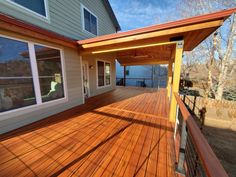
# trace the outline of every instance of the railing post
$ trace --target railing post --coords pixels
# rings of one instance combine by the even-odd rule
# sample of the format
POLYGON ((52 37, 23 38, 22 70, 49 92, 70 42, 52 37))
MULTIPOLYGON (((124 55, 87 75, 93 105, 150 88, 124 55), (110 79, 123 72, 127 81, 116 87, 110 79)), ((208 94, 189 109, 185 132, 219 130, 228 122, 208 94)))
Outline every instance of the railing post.
POLYGON ((182 124, 180 144, 179 155, 179 157, 176 171, 181 174, 185 175, 184 165, 185 157, 185 149, 187 141, 187 132, 186 121, 183 120, 182 124))
POLYGON ((183 102, 186 104, 185 102, 186 96, 187 95, 183 94, 183 102))
POLYGON ((124 66, 124 71, 123 75, 124 73, 123 78, 124 78, 123 82, 123 86, 126 86, 126 66, 124 66))
POLYGON ((178 128, 179 123, 180 123, 178 118, 179 114, 179 107, 177 104, 176 111, 176 119, 174 133, 174 140, 175 140, 178 128))

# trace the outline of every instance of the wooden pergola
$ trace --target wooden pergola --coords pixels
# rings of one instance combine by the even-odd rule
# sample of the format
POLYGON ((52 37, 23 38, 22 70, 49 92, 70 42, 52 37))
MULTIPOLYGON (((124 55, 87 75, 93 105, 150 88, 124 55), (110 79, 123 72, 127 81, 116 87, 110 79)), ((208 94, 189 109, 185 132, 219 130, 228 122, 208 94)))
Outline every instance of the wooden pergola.
POLYGON ((115 53, 116 58, 122 66, 141 65, 168 64, 168 84, 167 88, 170 101, 170 112, 169 117, 170 121, 175 121, 176 109, 176 99, 171 99, 174 92, 178 92, 179 88, 180 76, 183 52, 192 50, 218 28, 223 24, 223 23, 236 9, 223 10, 219 12, 203 15, 159 25, 152 26, 119 33, 97 37, 79 41, 81 55, 90 55, 111 53, 115 53))

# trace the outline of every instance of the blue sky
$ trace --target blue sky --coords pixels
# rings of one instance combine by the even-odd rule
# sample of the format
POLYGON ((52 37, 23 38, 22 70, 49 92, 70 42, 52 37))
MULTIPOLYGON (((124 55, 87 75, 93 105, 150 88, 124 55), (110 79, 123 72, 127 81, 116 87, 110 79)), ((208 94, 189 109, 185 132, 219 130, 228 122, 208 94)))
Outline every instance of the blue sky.
POLYGON ((117 18, 122 29, 122 31, 125 31, 133 29, 147 26, 151 25, 165 22, 169 21, 176 20, 178 15, 174 14, 175 13, 176 5, 177 5, 175 0, 109 0, 110 3, 114 11, 117 18))

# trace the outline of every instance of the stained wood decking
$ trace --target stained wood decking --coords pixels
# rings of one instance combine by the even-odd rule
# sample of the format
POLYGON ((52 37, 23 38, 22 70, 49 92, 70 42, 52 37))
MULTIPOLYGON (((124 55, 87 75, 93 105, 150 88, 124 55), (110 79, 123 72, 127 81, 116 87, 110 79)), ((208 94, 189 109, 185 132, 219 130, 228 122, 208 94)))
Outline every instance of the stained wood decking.
POLYGON ((174 163, 175 159, 173 147, 173 129, 167 118, 169 110, 165 90, 158 91, 145 89, 123 88, 119 88, 113 91, 88 99, 85 104, 24 127, 1 136, 0 153, 0 176, 82 176, 86 177, 93 176, 122 176, 126 177, 133 176, 157 176, 161 177, 170 176, 175 176, 174 171, 174 163))

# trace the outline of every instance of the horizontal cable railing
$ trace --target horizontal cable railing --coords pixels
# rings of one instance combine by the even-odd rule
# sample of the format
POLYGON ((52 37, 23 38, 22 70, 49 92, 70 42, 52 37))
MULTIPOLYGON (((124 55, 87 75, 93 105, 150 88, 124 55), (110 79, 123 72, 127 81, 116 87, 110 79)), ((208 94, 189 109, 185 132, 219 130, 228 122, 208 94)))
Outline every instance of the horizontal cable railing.
POLYGON ((177 118, 174 137, 179 143, 175 144, 179 146, 179 151, 177 152, 178 160, 177 168, 177 172, 184 174, 188 177, 196 177, 200 176, 205 177, 205 176, 210 177, 226 177, 228 176, 218 159, 205 138, 197 124, 192 116, 181 99, 181 98, 176 92, 174 95, 177 102, 178 107, 177 112, 177 118))
POLYGON ((156 78, 146 77, 141 78, 135 77, 128 77, 124 79, 125 78, 121 78, 117 77, 116 80, 116 85, 121 86, 125 85, 128 86, 145 87, 160 88, 158 87, 162 88, 166 87, 166 83, 167 77, 165 76, 160 76, 156 78))
POLYGON ((191 114, 197 123, 201 130, 202 130, 205 122, 206 108, 205 106, 201 107, 201 108, 196 105, 197 96, 190 96, 194 99, 191 99, 189 95, 183 94, 184 95, 180 94, 182 95, 182 99, 184 103, 188 110, 191 114))

